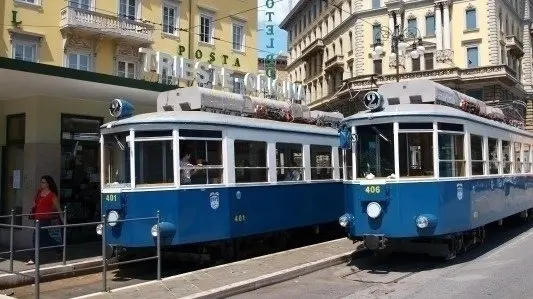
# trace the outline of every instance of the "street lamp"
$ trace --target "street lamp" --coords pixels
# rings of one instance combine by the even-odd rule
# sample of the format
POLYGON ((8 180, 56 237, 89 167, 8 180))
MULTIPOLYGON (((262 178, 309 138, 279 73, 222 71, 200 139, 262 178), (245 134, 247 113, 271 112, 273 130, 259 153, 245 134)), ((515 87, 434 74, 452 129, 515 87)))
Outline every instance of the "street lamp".
POLYGON ((399 82, 399 53, 406 52, 410 45, 412 49, 409 54, 412 59, 416 59, 425 52, 425 48, 422 43, 421 35, 419 29, 415 27, 409 27, 402 31, 396 26, 393 33, 388 27, 381 27, 380 31, 376 33, 374 47, 374 49, 371 55, 373 59, 378 59, 383 54, 384 50, 381 40, 382 36, 385 41, 392 37, 392 50, 390 58, 396 60, 396 82, 399 82), (411 39, 413 40, 411 45, 406 41, 411 39))

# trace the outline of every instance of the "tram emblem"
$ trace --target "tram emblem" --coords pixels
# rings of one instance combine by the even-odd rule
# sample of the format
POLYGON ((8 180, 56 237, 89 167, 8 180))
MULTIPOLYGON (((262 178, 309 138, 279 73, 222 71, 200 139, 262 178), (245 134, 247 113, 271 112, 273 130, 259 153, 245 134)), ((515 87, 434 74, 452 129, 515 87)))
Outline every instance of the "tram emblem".
POLYGON ((366 108, 372 111, 374 111, 382 108, 383 103, 383 99, 381 95, 377 92, 375 91, 371 91, 367 93, 366 93, 364 97, 363 98, 363 103, 366 108))
POLYGON ((463 196, 463 188, 462 183, 458 183, 457 186, 457 198, 458 200, 462 200, 463 196))
POLYGON ((219 192, 211 192, 209 196, 210 198, 210 205, 213 210, 216 210, 219 206, 219 192))

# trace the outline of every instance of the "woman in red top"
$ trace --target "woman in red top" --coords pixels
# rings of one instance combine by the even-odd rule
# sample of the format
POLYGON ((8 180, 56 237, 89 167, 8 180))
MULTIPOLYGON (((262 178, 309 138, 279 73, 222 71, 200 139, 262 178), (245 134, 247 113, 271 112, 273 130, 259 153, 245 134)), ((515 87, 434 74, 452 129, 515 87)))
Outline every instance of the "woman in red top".
MULTIPOLYGON (((61 244, 61 229, 44 229, 45 226, 57 225, 56 221, 59 217, 64 224, 63 214, 60 207, 57 196, 58 196, 58 191, 56 183, 51 176, 45 175, 41 179, 39 188, 34 200, 31 214, 35 220, 39 220, 41 227, 44 227, 40 231, 40 247, 56 246, 61 244), (53 237, 53 233, 59 231, 59 240, 53 237)), ((56 248, 57 254, 61 253, 61 248, 56 248)), ((31 258, 27 263, 29 265, 34 263, 31 258)), ((34 230, 33 242, 35 248, 35 232, 34 230)))

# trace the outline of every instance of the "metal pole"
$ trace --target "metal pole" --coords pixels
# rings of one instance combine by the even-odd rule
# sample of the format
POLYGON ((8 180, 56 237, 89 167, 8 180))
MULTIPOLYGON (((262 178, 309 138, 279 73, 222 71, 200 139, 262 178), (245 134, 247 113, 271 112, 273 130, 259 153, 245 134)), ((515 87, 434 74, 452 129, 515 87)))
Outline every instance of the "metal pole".
POLYGON ((63 231, 63 245, 62 260, 62 264, 65 265, 66 265, 66 248, 67 240, 66 242, 67 236, 67 205, 66 204, 63 211, 64 217, 63 216, 64 221, 63 226, 64 224, 63 231))
POLYGON ((394 45, 396 53, 396 82, 399 82, 400 75, 399 74, 399 42, 398 38, 399 34, 399 29, 397 28, 395 28, 393 36, 394 45))
POLYGON ((157 235, 156 239, 157 243, 157 280, 161 280, 161 236, 160 223, 160 213, 158 209, 157 214, 157 235))
POLYGON ((107 271, 106 250, 106 229, 105 214, 102 214, 102 263, 103 261, 102 270, 102 286, 103 292, 107 292, 107 271))
POLYGON ((15 210, 13 209, 11 210, 10 225, 10 267, 9 265, 10 272, 13 272, 13 268, 14 250, 14 230, 15 214, 15 210))
POLYGON ((40 233, 41 229, 39 220, 35 220, 35 226, 34 230, 35 234, 35 252, 34 256, 35 262, 35 275, 34 279, 35 289, 35 298, 38 299, 40 298, 40 244, 40 233))

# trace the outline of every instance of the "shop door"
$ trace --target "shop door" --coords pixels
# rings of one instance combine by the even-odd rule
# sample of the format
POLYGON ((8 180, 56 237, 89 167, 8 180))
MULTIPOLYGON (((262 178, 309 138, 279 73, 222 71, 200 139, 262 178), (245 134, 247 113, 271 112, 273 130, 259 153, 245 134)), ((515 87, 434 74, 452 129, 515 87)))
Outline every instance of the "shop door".
MULTIPOLYGON (((15 209, 15 214, 27 213, 30 211, 23 211, 22 209, 24 200, 32 201, 32 198, 23 199, 23 182, 24 156, 24 145, 9 145, 5 151, 6 155, 5 159, 7 176, 6 196, 6 200, 2 206, 2 215, 11 214, 11 209, 15 209)), ((16 219, 17 224, 21 225, 21 218, 16 219)))

